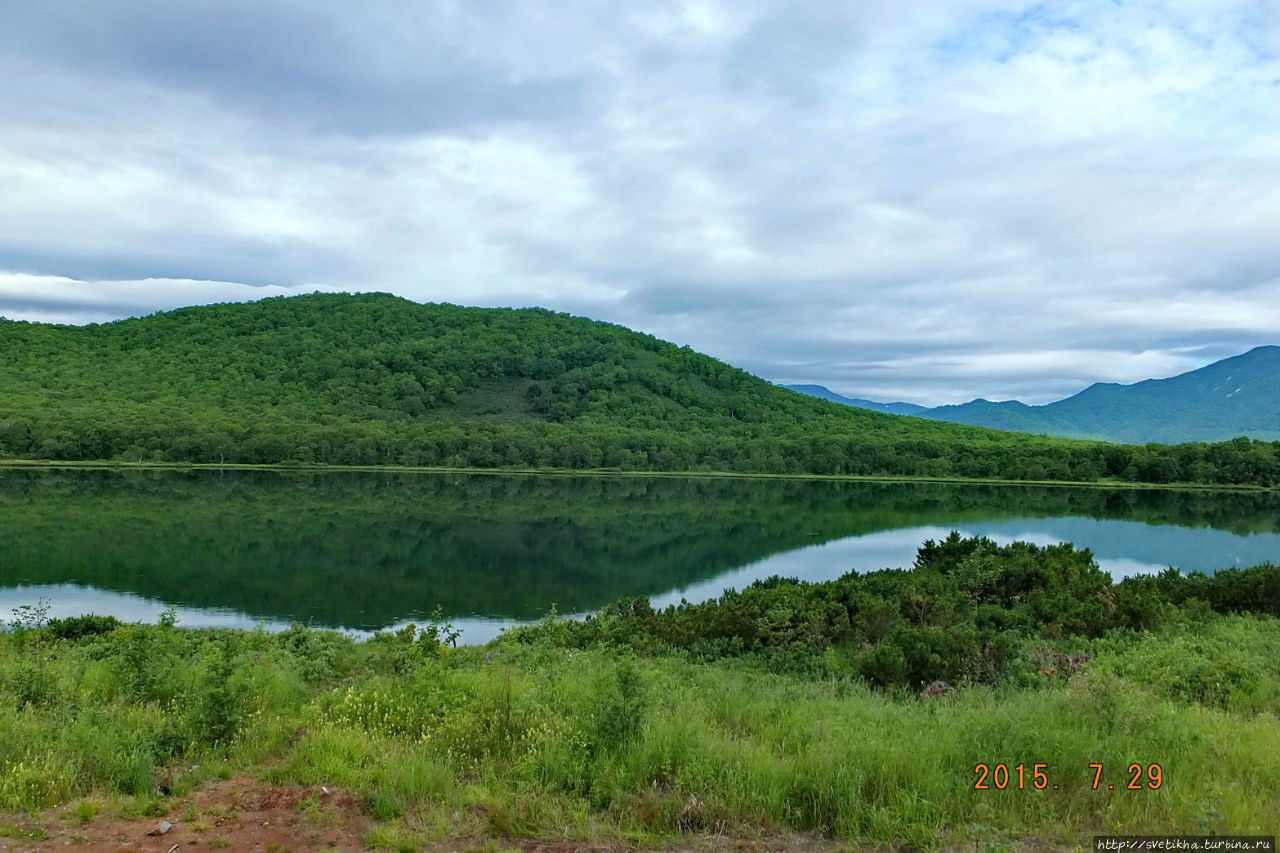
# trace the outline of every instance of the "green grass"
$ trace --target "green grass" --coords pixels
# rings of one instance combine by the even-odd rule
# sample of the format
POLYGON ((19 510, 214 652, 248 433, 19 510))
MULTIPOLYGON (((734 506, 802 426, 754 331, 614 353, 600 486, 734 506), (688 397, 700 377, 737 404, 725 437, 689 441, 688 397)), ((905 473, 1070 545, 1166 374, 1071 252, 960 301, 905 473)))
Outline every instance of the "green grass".
MULTIPOLYGON (((131 626, 76 641, 54 641, 39 630, 0 637, 0 810, 16 816, 89 796, 130 795, 140 813, 148 810, 158 769, 182 765, 263 774, 276 782, 343 786, 363 795, 377 824, 367 840, 382 849, 407 849, 440 839, 617 838, 652 844, 703 832, 753 834, 799 830, 861 844, 935 849, 969 842, 1079 844, 1090 833, 1266 833, 1275 831, 1280 780, 1280 693, 1276 688, 1280 627, 1272 618, 1207 616, 1200 624, 1173 623, 1152 634, 1117 633, 1091 643, 1096 657, 1066 684, 1045 682, 1032 689, 968 686, 936 701, 920 701, 912 691, 877 692, 850 678, 818 679, 770 673, 745 660, 701 663, 674 657, 641 658, 609 649, 573 650, 503 641, 484 648, 455 650, 385 636, 360 645, 337 635, 296 631, 288 635, 131 626), (978 763, 1028 766, 1026 790, 974 790, 978 763), (1179 688, 1206 666, 1229 664, 1242 687, 1219 696, 1179 688), (1131 763, 1162 766, 1160 789, 1126 790, 1131 763), (1044 764, 1051 789, 1031 788, 1033 764, 1044 764), (1094 763, 1105 766, 1101 789, 1092 789, 1094 763)), ((96 801, 84 800, 74 814, 91 821, 96 801)))
POLYGON ((179 797, 205 778, 250 773, 283 784, 341 786, 360 795, 375 823, 365 842, 380 849, 414 849, 432 842, 495 846, 530 839, 670 844, 697 834, 749 838, 803 832, 835 844, 936 850, 961 846, 1078 845, 1092 834, 1270 834, 1277 824, 1280 783, 1280 573, 1271 565, 1188 577, 1170 573, 1113 584, 1086 552, 1065 546, 997 545, 956 535, 922 545, 913 572, 886 571, 810 585, 773 579, 703 604, 654 611, 643 601, 622 602, 581 623, 548 619, 479 648, 452 649, 444 625, 379 634, 367 641, 296 627, 281 633, 180 629, 169 618, 149 627, 89 616, 43 623, 41 607, 20 608, 0 644, 0 816, 0 826, 24 827, 31 813, 68 802, 67 820, 93 821, 101 800, 120 813, 164 814, 158 781, 179 797), (956 688, 920 691, 941 676, 956 688))
POLYGON ((13 824, 0 823, 0 838, 39 841, 48 839, 48 835, 43 829, 37 828, 30 828, 13 824))
POLYGON ((417 738, 343 720, 312 726, 277 774, 279 778, 315 784, 333 780, 367 794, 375 817, 391 819, 408 813, 412 803, 440 813, 480 813, 467 832, 516 837, 587 833, 594 817, 625 837, 650 840, 692 831, 787 827, 878 844, 901 844, 929 848, 993 836, 1075 844, 1089 831, 1144 832, 1264 830, 1275 818, 1273 793, 1280 784, 1280 735, 1273 716, 1247 717, 1162 699, 1134 684, 1107 677, 1085 677, 1068 687, 1032 692, 973 689, 952 700, 934 703, 890 698, 855 687, 813 683, 673 660, 648 661, 639 667, 647 702, 625 740, 601 743, 599 709, 623 662, 609 653, 562 654, 522 671, 512 698, 516 727, 511 735, 500 734, 501 706, 480 697, 503 672, 492 665, 463 671, 455 686, 477 697, 442 712, 433 731, 417 738), (1009 765, 1043 763, 1056 790, 973 790, 975 764, 1009 765), (1128 785, 1127 766, 1160 763, 1164 777, 1160 790, 1092 790, 1092 763, 1104 763, 1104 784, 1128 785))

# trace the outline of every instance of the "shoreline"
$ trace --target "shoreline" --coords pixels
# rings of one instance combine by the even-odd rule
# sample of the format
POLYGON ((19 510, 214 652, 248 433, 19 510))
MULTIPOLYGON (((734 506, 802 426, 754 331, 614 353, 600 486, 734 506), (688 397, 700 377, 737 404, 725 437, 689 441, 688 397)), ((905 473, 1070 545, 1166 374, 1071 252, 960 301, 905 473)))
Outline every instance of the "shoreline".
POLYGON ((885 483, 931 483, 964 485, 1062 487, 1116 490, 1159 490, 1275 493, 1280 487, 1248 484, 1161 483, 1120 481, 1019 480, 994 478, 939 477, 900 475, 864 475, 703 471, 639 471, 608 469, 512 468, 465 468, 397 465, 346 465, 326 463, 225 463, 135 462, 108 460, 71 461, 18 459, 0 459, 0 469, 57 470, 258 471, 270 471, 280 473, 345 473, 350 472, 412 474, 450 474, 512 476, 647 477, 727 479, 745 479, 885 483))

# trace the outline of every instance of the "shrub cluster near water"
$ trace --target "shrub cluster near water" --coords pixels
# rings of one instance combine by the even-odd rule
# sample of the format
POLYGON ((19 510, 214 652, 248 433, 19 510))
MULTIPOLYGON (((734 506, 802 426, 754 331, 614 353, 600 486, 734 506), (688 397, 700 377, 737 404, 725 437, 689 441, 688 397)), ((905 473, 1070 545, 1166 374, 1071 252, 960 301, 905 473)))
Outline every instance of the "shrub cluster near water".
POLYGON ((1156 577, 1133 577, 1116 584, 1095 562, 1090 551, 1066 544, 1041 547, 1019 541, 1003 547, 986 538, 962 538, 955 532, 941 542, 928 541, 919 550, 913 568, 849 574, 830 582, 810 583, 774 577, 699 604, 682 603, 657 613, 645 599, 623 600, 587 620, 551 623, 517 632, 516 640, 579 648, 623 647, 649 654, 682 653, 700 661, 747 655, 774 670, 791 670, 831 677, 857 677, 874 687, 918 688, 936 680, 973 684, 1035 684, 1040 670, 1057 667, 1058 649, 1082 650, 1089 641, 1117 629, 1155 629, 1173 620, 1198 621, 1208 612, 1280 616, 1280 569, 1270 565, 1183 575, 1172 569, 1156 577))
POLYGON ((691 833, 814 833, 850 843, 934 848, 969 841, 1004 844, 1028 839, 1074 845, 1093 832, 1270 832, 1276 828, 1280 765, 1280 570, 1269 566, 1182 577, 1173 573, 1112 584, 1084 550, 952 538, 922 547, 915 571, 853 574, 821 585, 772 580, 703 604, 654 611, 643 601, 623 602, 584 622, 549 620, 479 648, 452 649, 444 625, 382 634, 368 641, 297 627, 279 634, 120 624, 104 616, 42 622, 38 608, 15 615, 15 629, 0 639, 0 814, 36 810, 81 797, 117 796, 122 808, 140 809, 211 774, 258 773, 280 782, 345 786, 362 794, 378 823, 368 843, 400 850, 446 838, 628 838, 649 843, 691 833), (1028 767, 1025 788, 974 790, 978 763, 1028 767), (1162 766, 1161 786, 1128 790, 1130 764, 1162 766), (1032 787, 1032 765, 1042 763, 1055 790, 1032 787), (1096 763, 1104 764, 1103 784, 1092 788, 1096 763))

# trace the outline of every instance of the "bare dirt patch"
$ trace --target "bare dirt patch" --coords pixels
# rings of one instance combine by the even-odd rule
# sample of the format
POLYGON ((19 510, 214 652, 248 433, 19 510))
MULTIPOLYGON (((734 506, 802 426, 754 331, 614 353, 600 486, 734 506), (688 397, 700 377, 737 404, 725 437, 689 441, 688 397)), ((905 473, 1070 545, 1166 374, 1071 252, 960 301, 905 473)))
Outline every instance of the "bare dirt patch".
MULTIPOLYGON (((31 818, 0 815, 0 852, 68 850, 107 853, 132 850, 138 853, 188 853, 225 850, 252 853, 312 853, 316 851, 364 851, 370 849, 361 841, 373 822, 364 812, 362 798, 337 788, 279 786, 244 776, 203 785, 184 796, 164 801, 164 815, 125 818, 105 811, 90 815, 76 802, 31 818), (164 834, 150 835, 165 821, 172 826, 164 834)), ((774 836, 748 839, 710 834, 689 836, 685 842, 638 846, 618 841, 588 842, 461 838, 433 843, 420 849, 434 853, 477 850, 528 853, 637 853, 648 850, 663 853, 772 853, 777 850, 816 853, 832 849, 830 841, 805 835, 774 836)))
POLYGON ((637 847, 620 843, 599 845, 585 843, 581 844, 570 842, 524 842, 516 844, 513 848, 521 853, 644 853, 651 850, 660 853, 784 853, 828 853, 839 846, 829 841, 808 836, 794 835, 761 839, 744 839, 722 836, 703 836, 690 838, 687 845, 652 847, 637 847))
POLYGON ((258 780, 242 777, 208 784, 165 802, 167 812, 162 816, 123 818, 103 813, 86 818, 71 805, 46 812, 39 821, 14 821, 10 837, 0 837, 0 851, 41 851, 70 848, 78 851, 158 853, 189 853, 202 850, 263 851, 270 853, 303 853, 307 851, 362 851, 367 849, 361 840, 371 821, 362 813, 363 799, 338 789, 272 785, 258 780), (21 833, 42 833, 48 837, 40 840, 12 836, 21 833), (150 836, 164 821, 173 825, 165 834, 150 836))

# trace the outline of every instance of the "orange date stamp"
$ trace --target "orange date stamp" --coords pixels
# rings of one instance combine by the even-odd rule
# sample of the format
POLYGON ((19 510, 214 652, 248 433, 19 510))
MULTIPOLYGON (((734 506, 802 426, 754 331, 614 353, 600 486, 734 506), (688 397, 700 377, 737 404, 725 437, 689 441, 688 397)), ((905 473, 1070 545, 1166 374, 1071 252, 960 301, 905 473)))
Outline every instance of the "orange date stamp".
MULTIPOLYGON (((1052 784, 1049 775, 1049 765, 1042 763, 1009 765, 1004 763, 989 764, 977 763, 973 771, 977 778, 973 790, 1059 790, 1059 784, 1052 784)), ((1114 782, 1104 780, 1105 764, 1092 762, 1088 766, 1091 779, 1086 776, 1085 783, 1090 784, 1092 790, 1114 790, 1118 787, 1123 790, 1156 790, 1162 787, 1164 779, 1163 770, 1159 763, 1144 764, 1130 763, 1123 777, 1114 782)))

